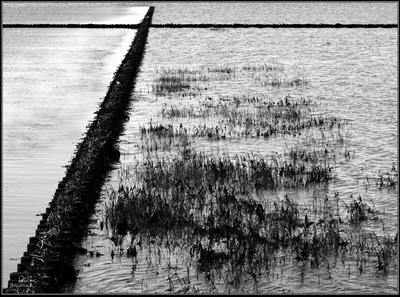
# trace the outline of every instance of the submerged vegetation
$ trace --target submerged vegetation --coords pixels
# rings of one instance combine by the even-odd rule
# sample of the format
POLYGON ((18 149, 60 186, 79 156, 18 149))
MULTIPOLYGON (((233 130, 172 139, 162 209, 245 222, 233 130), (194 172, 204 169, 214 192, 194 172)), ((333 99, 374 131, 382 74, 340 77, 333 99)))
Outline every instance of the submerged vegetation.
MULTIPOLYGON (((183 293, 197 293, 201 291, 194 282, 200 278, 211 291, 236 292, 246 284, 272 280, 285 274, 285 268, 300 271, 302 283, 306 271, 325 271, 330 279, 333 268, 341 265, 341 271, 360 274, 366 271, 386 276, 398 267, 397 238, 380 227, 384 223, 383 213, 377 210, 373 201, 359 195, 346 195, 329 191, 329 186, 336 181, 336 170, 340 164, 349 162, 356 157, 356 150, 351 145, 350 122, 324 111, 319 102, 289 92, 280 98, 263 94, 233 94, 221 96, 208 92, 214 83, 222 84, 230 80, 248 79, 259 86, 281 91, 310 86, 310 80, 296 76, 289 78, 283 74, 284 66, 264 63, 241 65, 217 65, 194 68, 158 68, 150 91, 159 105, 153 109, 156 117, 139 123, 138 130, 133 131, 138 142, 135 153, 135 162, 120 170, 118 184, 107 189, 101 222, 113 244, 112 259, 117 255, 129 257, 132 262, 132 276, 143 263, 153 270, 167 272, 168 292, 183 293), (219 145, 228 147, 236 141, 252 141, 270 146, 276 139, 283 143, 280 153, 242 151, 238 153, 219 152, 219 145), (312 197, 298 197, 298 193, 309 193, 313 191, 312 197), (207 149, 207 145, 216 145, 218 150, 207 149)), ((397 185, 397 172, 394 168, 390 173, 380 175, 375 179, 380 188, 397 185)))
MULTIPOLYGON (((354 159, 357 153, 350 145, 351 136, 346 129, 350 124, 338 116, 317 112, 319 104, 307 98, 287 95, 278 100, 261 95, 199 96, 208 86, 200 84, 236 78, 246 72, 257 72, 264 76, 252 76, 254 82, 275 87, 293 87, 309 85, 306 79, 283 79, 281 66, 265 64, 249 64, 242 66, 220 66, 193 68, 162 68, 156 72, 158 76, 153 87, 154 95, 169 97, 157 112, 158 118, 140 126, 137 134, 141 141, 142 158, 123 172, 116 188, 109 189, 103 212, 103 220, 116 249, 133 259, 133 275, 140 257, 145 258, 149 266, 164 267, 168 272, 169 292, 199 292, 191 282, 194 271, 202 274, 211 291, 222 284, 225 292, 238 289, 247 281, 255 282, 276 277, 277 271, 288 263, 297 267, 303 275, 305 269, 318 270, 324 268, 330 277, 331 269, 340 263, 345 271, 361 274, 368 268, 387 275, 391 269, 397 269, 397 233, 394 239, 384 228, 381 233, 366 226, 383 223, 382 213, 376 210, 374 204, 364 201, 361 195, 345 197, 336 192, 332 195, 314 193, 312 198, 300 201, 292 194, 284 193, 293 190, 326 189, 335 178, 336 164, 354 159), (193 146, 200 139, 211 142, 225 142, 235 139, 253 138, 268 143, 272 137, 291 137, 298 140, 286 145, 283 154, 240 153, 234 154, 200 151, 193 146), (171 256, 182 261, 181 269, 171 264, 171 256), (190 88, 200 92, 192 96, 187 93, 190 88), (182 101, 177 104, 171 93, 182 101), (122 243, 125 237, 129 238, 127 246, 122 243)), ((396 183, 397 173, 395 169, 376 178, 377 185, 390 187, 396 183)))
POLYGON ((363 179, 363 183, 366 188, 368 188, 372 186, 374 186, 379 189, 396 189, 398 186, 398 173, 395 165, 394 163, 390 171, 387 170, 386 172, 380 170, 376 176, 368 176, 368 175, 363 179))
POLYGON ((291 88, 304 87, 310 84, 310 80, 305 78, 304 76, 300 77, 296 75, 289 77, 283 74, 285 67, 278 65, 262 63, 258 64, 250 64, 238 66, 228 66, 224 65, 218 66, 204 66, 196 68, 187 68, 183 67, 171 68, 162 67, 155 70, 156 77, 151 87, 151 92, 158 96, 166 96, 178 93, 186 92, 190 89, 198 91, 207 90, 210 81, 220 81, 233 80, 241 78, 249 79, 255 82, 261 86, 267 86, 275 88, 291 88), (252 75, 255 71, 260 75, 252 75))
MULTIPOLYGON (((145 256, 148 265, 167 266, 170 291, 182 292, 175 288, 178 283, 183 292, 199 292, 190 282, 194 270, 202 273, 211 289, 221 282, 228 291, 238 289, 247 281, 274 278, 278 268, 285 262, 292 263, 300 269, 328 269, 340 262, 343 268, 361 273, 368 267, 387 274, 392 268, 397 269, 397 239, 384 232, 378 235, 373 231, 367 231, 364 225, 381 221, 375 207, 363 201, 361 196, 344 198, 337 193, 330 197, 326 194, 313 196, 311 200, 301 203, 287 193, 281 198, 275 193, 283 191, 327 187, 335 177, 335 163, 355 158, 355 151, 349 148, 350 135, 344 130, 349 124, 337 116, 319 114, 315 111, 317 104, 310 99, 286 96, 280 100, 258 96, 197 97, 196 102, 189 97, 187 104, 164 103, 158 111, 159 121, 152 120, 139 128, 143 158, 123 174, 116 189, 109 189, 103 218, 111 238, 121 238, 115 246, 137 262, 141 255, 145 256), (298 137, 298 142, 286 146, 284 153, 264 156, 258 153, 218 154, 195 150, 192 144, 199 139, 222 142, 231 139, 255 138, 266 141, 271 137, 285 136, 298 137), (173 270, 171 264, 160 256, 164 253, 181 259, 185 268, 173 270), (129 244, 123 248, 122 237, 128 237, 129 244), (180 120, 193 120, 184 124, 180 120), (165 155, 164 150, 173 153, 165 155)), ((195 69, 179 69, 165 73, 179 77, 189 86, 191 82, 210 81, 215 74, 239 75, 236 67, 217 66, 207 70, 211 75, 200 76, 195 69)), ((265 65, 242 67, 247 71, 256 70, 265 72, 283 70, 265 65)))
MULTIPOLYGON (((164 118, 172 119, 175 118, 201 118, 199 119, 214 117, 218 118, 217 124, 211 125, 206 123, 195 126, 190 129, 184 130, 192 136, 205 137, 210 139, 241 138, 245 137, 258 138, 267 138, 278 134, 295 135, 301 135, 302 131, 314 128, 326 129, 331 130, 345 126, 346 122, 335 116, 319 115, 312 112, 312 108, 315 104, 303 98, 295 100, 287 96, 282 100, 274 102, 264 98, 248 97, 218 98, 214 99, 209 97, 205 100, 200 102, 199 106, 192 105, 179 107, 172 105, 168 106, 164 105, 159 113, 164 118), (249 103, 244 106, 242 100, 249 103)), ((173 129, 172 125, 169 125, 170 135, 174 136, 175 130, 178 135, 182 132, 173 129)), ((142 129, 142 134, 147 131, 142 129)))
MULTIPOLYGON (((360 274, 367 262, 372 262, 379 271, 388 272, 391 261, 397 260, 397 241, 388 235, 378 236, 373 232, 365 232, 360 224, 369 220, 375 220, 375 210, 361 199, 361 195, 348 205, 341 200, 338 193, 331 197, 314 197, 310 203, 301 205, 287 195, 282 199, 276 198, 262 190, 269 189, 279 180, 280 173, 271 175, 269 170, 264 170, 263 163, 254 156, 236 157, 235 163, 226 157, 221 159, 214 157, 207 158, 204 154, 193 152, 189 149, 184 149, 179 156, 170 160, 162 159, 153 160, 149 158, 143 163, 130 170, 131 180, 121 180, 118 188, 109 192, 110 201, 107 205, 105 215, 106 226, 117 236, 131 235, 131 243, 127 251, 140 250, 145 246, 161 245, 167 248, 171 254, 174 250, 178 255, 184 249, 190 251, 185 260, 189 268, 196 263, 198 269, 207 274, 227 274, 224 278, 237 280, 227 285, 233 289, 240 287, 241 279, 252 276, 256 278, 272 273, 278 251, 289 258, 293 256, 298 265, 307 265, 314 269, 324 266, 328 267, 332 257, 347 263, 353 262, 360 274)), ((288 176, 297 179, 295 175, 288 176)))

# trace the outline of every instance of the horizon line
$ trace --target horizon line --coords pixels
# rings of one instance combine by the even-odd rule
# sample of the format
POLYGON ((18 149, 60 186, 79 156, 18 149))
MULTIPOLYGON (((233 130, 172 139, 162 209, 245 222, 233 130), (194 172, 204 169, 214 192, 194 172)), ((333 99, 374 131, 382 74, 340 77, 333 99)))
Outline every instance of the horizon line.
MULTIPOLYGON (((242 24, 244 23, 220 24, 205 23, 195 24, 182 24, 166 23, 164 24, 151 24, 150 27, 159 28, 249 28, 253 27, 260 28, 397 28, 399 24, 343 24, 339 23, 333 24, 314 24, 310 23, 294 24, 242 24)), ((2 28, 120 28, 137 29, 140 24, 95 24, 91 23, 83 24, 74 23, 68 24, 46 24, 43 23, 39 24, 2 24, 2 28)))

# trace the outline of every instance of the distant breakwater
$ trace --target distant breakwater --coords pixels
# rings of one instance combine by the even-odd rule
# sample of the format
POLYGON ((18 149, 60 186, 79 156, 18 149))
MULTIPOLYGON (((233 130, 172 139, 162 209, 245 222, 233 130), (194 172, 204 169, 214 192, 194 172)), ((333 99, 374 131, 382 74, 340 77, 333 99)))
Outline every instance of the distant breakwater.
POLYGON ((37 227, 35 236, 30 237, 26 252, 22 256, 16 272, 11 273, 8 288, 3 289, 3 293, 60 293, 65 285, 76 280, 76 273, 73 265, 73 261, 76 254, 81 251, 80 244, 87 227, 90 216, 93 212, 106 176, 111 168, 113 163, 119 159, 119 152, 116 146, 116 142, 123 129, 123 124, 127 118, 131 95, 143 56, 149 29, 154 11, 154 7, 150 7, 142 22, 137 26, 138 30, 128 52, 115 73, 104 100, 100 105, 94 120, 90 124, 83 140, 77 145, 74 157, 67 168, 65 177, 60 181, 53 197, 46 210, 42 215, 42 219, 37 227))
MULTIPOLYGON (((338 23, 334 24, 236 24, 213 24, 209 23, 197 24, 180 24, 169 23, 165 24, 151 24, 150 27, 159 28, 397 28, 399 24, 342 24, 338 23)), ((108 29, 117 28, 138 29, 141 24, 3 24, 3 28, 94 28, 98 29, 101 28, 108 29)))

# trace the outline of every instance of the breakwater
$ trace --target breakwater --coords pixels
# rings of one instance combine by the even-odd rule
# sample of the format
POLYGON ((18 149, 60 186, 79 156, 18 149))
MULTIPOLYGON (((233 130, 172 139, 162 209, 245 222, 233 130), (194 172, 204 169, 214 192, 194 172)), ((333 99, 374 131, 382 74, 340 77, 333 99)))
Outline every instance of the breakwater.
POLYGON ((399 26, 396 24, 338 24, 340 23, 334 24, 240 24, 236 23, 232 24, 211 24, 207 23, 201 24, 176 24, 168 23, 166 24, 152 24, 152 27, 161 28, 396 28, 399 26))
POLYGON ((3 293, 50 293, 61 292, 66 283, 75 281, 76 273, 73 264, 73 260, 77 252, 82 252, 82 248, 79 247, 90 216, 93 212, 95 204, 99 196, 103 182, 113 163, 119 159, 119 152, 116 146, 116 142, 123 129, 123 124, 127 117, 127 110, 130 103, 130 97, 143 55, 152 18, 154 8, 150 7, 138 30, 129 50, 115 73, 106 95, 97 112, 95 118, 90 124, 83 140, 77 145, 74 157, 67 168, 65 177, 60 181, 54 195, 37 228, 35 236, 31 237, 27 246, 27 250, 21 258, 21 262, 17 266, 17 272, 11 273, 8 288, 4 289, 3 293))
POLYGON ((5 24, 4 23, 3 28, 89 28, 100 29, 104 28, 106 29, 111 28, 115 28, 122 29, 120 28, 129 29, 137 29, 142 25, 140 24, 5 24))
MULTIPOLYGON (((150 27, 161 28, 397 28, 399 24, 342 24, 338 23, 334 24, 240 24, 236 23, 232 24, 213 24, 209 23, 193 24, 181 24, 168 23, 164 24, 151 24, 150 27)), ((94 28, 98 29, 102 28, 106 29, 115 28, 119 28, 135 29, 139 28, 140 24, 4 24, 2 28, 94 28)))

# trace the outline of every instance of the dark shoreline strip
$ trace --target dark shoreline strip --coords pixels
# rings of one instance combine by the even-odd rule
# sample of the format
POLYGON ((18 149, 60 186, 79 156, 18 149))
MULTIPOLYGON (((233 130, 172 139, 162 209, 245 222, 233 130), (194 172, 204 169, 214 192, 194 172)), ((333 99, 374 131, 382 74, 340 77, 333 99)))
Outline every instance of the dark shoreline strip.
MULTIPOLYGON (((397 28, 398 24, 324 24, 175 24, 170 23, 166 24, 151 24, 150 27, 159 28, 397 28)), ((139 28, 140 24, 3 24, 3 28, 122 28, 135 29, 139 28)))
POLYGON ((151 27, 160 28, 395 28, 399 26, 396 24, 173 24, 152 24, 151 27))
POLYGON ((3 28, 120 28, 137 29, 142 25, 140 24, 3 24, 3 28))
POLYGON ((66 284, 76 281, 76 273, 72 262, 77 252, 85 252, 79 247, 91 215, 105 179, 114 162, 119 159, 119 152, 116 146, 117 139, 122 131, 124 122, 127 118, 131 95, 143 56, 153 13, 155 7, 150 7, 145 17, 140 25, 130 48, 116 72, 105 97, 98 110, 95 118, 89 127, 83 140, 77 145, 75 156, 67 167, 65 177, 59 182, 58 187, 36 230, 36 236, 30 238, 27 249, 17 267, 17 272, 11 273, 8 288, 3 289, 3 293, 61 293, 66 284))

